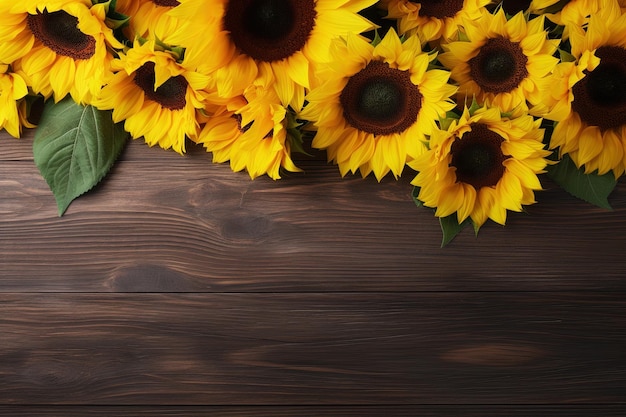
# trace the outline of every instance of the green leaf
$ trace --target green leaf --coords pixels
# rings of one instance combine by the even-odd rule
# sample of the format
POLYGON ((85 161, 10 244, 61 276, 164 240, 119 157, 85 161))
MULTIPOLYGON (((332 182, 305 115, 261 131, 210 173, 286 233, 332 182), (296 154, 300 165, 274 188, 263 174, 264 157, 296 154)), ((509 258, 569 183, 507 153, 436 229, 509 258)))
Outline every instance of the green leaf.
POLYGON ((617 182, 612 172, 602 175, 598 175, 597 173, 585 174, 583 168, 579 169, 566 153, 557 164, 551 165, 547 168, 548 176, 553 179, 556 183, 573 196, 605 209, 612 209, 608 201, 608 197, 615 187, 617 182))
POLYGON ((439 218, 441 228, 443 235, 441 246, 443 248, 448 244, 466 227, 472 224, 472 223, 469 217, 459 225, 457 215, 458 214, 454 213, 448 216, 439 218))
POLYGON ((33 143, 33 152, 35 163, 55 196, 60 216, 64 213, 71 202, 100 182, 112 166, 127 142, 128 135, 123 129, 122 125, 113 123, 110 111, 101 111, 91 106, 80 106, 68 97, 55 104, 51 99, 46 103, 33 143))
POLYGON ((417 207, 424 207, 423 202, 418 198, 420 190, 420 187, 414 186, 411 195, 413 200, 417 207))
MULTIPOLYGON (((475 234, 478 234, 478 229, 474 224, 469 217, 459 225, 457 215, 458 214, 454 213, 446 217, 438 217, 443 235, 441 245, 442 248, 451 242, 463 229, 469 225, 474 225, 475 234)), ((417 207, 425 207, 422 201, 418 198, 420 190, 420 187, 414 186, 411 195, 413 200, 417 207)))

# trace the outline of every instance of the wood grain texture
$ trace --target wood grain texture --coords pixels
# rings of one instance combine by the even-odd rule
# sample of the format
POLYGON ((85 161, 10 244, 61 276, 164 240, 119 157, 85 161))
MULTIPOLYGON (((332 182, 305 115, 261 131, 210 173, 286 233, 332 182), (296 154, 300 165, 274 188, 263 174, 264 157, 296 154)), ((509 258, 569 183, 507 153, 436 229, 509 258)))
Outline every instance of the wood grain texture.
POLYGON ((64 217, 58 218, 54 198, 33 163, 31 130, 19 141, 0 131, 0 416, 119 417, 150 416, 467 417, 618 417, 626 415, 626 256, 626 186, 622 180, 610 199, 613 212, 593 207, 570 196, 548 181, 528 213, 510 215, 506 228, 486 224, 477 240, 469 230, 441 250, 439 224, 428 210, 416 208, 410 198, 410 173, 397 181, 342 177, 319 156, 298 160, 307 174, 289 174, 277 183, 264 177, 251 182, 245 173, 233 173, 227 166, 210 164, 210 155, 193 145, 185 157, 132 141, 104 183, 72 204, 64 217))
POLYGON ((0 131, 0 164, 5 164, 6 162, 23 161, 33 161, 32 144, 34 135, 34 131, 27 129, 21 138, 17 139, 12 137, 4 130, 0 131))
POLYGON ((362 406, 253 406, 249 407, 233 406, 184 406, 180 407, 170 406, 155 407, 149 406, 0 406, 0 415, 15 417, 75 417, 79 416, 102 417, 230 417, 408 417, 454 417, 458 416, 473 417, 623 417, 624 411, 623 406, 573 406, 568 406, 362 406))
MULTIPOLYGON (((528 207, 528 214, 512 213, 506 227, 487 224, 476 239, 468 229, 446 248, 440 249, 441 231, 430 210, 416 208, 410 198, 410 176, 377 184, 374 179, 340 178, 335 167, 318 160, 306 161, 307 174, 292 174, 277 182, 263 177, 251 182, 245 173, 232 173, 227 166, 211 164, 204 153, 185 156, 149 148, 135 140, 102 185, 73 203, 63 218, 58 218, 53 196, 31 160, 4 161, 0 166, 0 254, 2 291, 178 291, 182 292, 409 291, 487 290, 491 291, 626 290, 624 248, 626 244, 626 186, 622 181, 611 197, 614 211, 595 208, 555 188, 539 193, 540 204, 528 207), (138 158, 144 153, 156 156, 152 159, 138 158)), ((10 143, 28 146, 27 138, 10 143)))
POLYGON ((626 344, 626 302, 622 294, 457 293, 231 294, 0 294, 0 404, 270 405, 371 404, 592 404, 625 403, 626 367, 623 348, 626 344))

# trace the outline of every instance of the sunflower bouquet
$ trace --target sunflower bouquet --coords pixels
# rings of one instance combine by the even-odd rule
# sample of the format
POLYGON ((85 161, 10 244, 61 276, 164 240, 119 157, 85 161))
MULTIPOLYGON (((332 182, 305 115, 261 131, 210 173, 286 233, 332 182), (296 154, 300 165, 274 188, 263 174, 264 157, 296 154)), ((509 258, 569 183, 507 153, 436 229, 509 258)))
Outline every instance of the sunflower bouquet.
POLYGON ((539 178, 545 174, 570 193, 593 204, 609 208, 607 198, 626 169, 626 2, 622 0, 453 0, 421 2, 402 0, 30 0, 18 2, 0 1, 0 127, 15 137, 37 124, 33 146, 34 160, 55 196, 61 216, 73 199, 88 191, 106 175, 130 137, 183 154, 190 142, 204 147, 216 163, 229 163, 233 171, 246 171, 252 179, 264 175, 276 180, 286 171, 300 172, 293 155, 321 149, 344 177, 350 173, 376 177, 411 175, 415 204, 432 209, 442 225, 445 245, 466 225, 477 231, 489 219, 504 226, 509 211, 519 212, 535 201, 534 192, 543 189, 539 178))

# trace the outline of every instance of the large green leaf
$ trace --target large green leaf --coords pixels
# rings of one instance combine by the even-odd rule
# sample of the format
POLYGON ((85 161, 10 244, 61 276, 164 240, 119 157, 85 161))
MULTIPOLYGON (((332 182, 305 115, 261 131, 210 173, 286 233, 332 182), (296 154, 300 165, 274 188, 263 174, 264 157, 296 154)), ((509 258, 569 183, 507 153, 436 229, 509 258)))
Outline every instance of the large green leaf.
POLYGON ((110 169, 127 142, 128 135, 121 125, 113 123, 110 111, 102 111, 90 106, 78 105, 69 97, 55 104, 51 99, 46 103, 39 125, 36 131, 33 146, 33 152, 35 163, 55 196, 60 216, 64 213, 71 202, 100 182, 110 169))
POLYGON ((556 183, 569 193, 578 198, 603 208, 612 209, 608 201, 608 197, 615 187, 617 182, 612 172, 602 175, 598 175, 597 173, 585 174, 582 168, 579 169, 566 153, 558 163, 548 167, 548 176, 553 179, 556 183))

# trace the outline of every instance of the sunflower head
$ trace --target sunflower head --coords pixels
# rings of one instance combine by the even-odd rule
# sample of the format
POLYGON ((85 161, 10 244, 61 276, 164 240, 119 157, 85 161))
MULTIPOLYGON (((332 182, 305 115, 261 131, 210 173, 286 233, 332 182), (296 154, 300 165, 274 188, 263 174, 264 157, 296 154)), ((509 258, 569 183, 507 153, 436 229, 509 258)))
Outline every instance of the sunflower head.
POLYGON ((601 175, 610 171, 618 178, 626 171, 626 15, 622 13, 617 1, 602 0, 602 9, 590 17, 586 28, 578 27, 571 27, 570 38, 573 61, 560 63, 553 75, 552 110, 545 116, 557 122, 550 141, 550 148, 559 148, 560 155, 569 154, 578 167, 584 167, 585 173, 597 172, 601 175))
POLYGON ((545 100, 544 96, 550 92, 549 76, 558 63, 558 59, 554 55, 560 41, 548 39, 544 26, 544 17, 539 17, 528 20, 522 12, 509 19, 501 8, 495 15, 483 10, 481 18, 464 24, 466 39, 452 42, 442 45, 445 52, 439 58, 443 65, 451 70, 451 76, 459 85, 459 100, 464 101, 466 97, 474 97, 480 102, 490 106, 498 106, 505 111, 537 105, 545 100))
POLYGON ((93 4, 89 1, 66 1, 52 2, 29 1, 13 5, 5 10, 0 7, 0 12, 3 16, 3 23, 0 27, 0 56, 12 60, 15 71, 21 73, 35 93, 40 93, 47 98, 52 95, 57 102, 70 93, 75 101, 81 103, 89 103, 99 92, 111 70, 110 65, 113 58, 110 49, 123 47, 115 38, 112 31, 106 24, 106 12, 107 4, 103 3, 93 4))
MULTIPOLYGON (((348 2, 337 2, 333 0, 213 0, 210 5, 196 0, 181 0, 181 5, 170 12, 179 16, 187 16, 191 25, 191 31, 197 31, 197 36, 186 41, 187 51, 186 58, 191 65, 196 65, 205 72, 207 57, 218 56, 228 56, 228 62, 212 67, 211 71, 225 68, 230 60, 245 57, 240 63, 245 66, 244 74, 251 72, 247 68, 269 64, 276 79, 274 86, 281 100, 295 108, 303 107, 305 89, 310 88, 314 80, 315 64, 329 61, 329 47, 332 40, 350 33, 360 33, 372 29, 376 26, 357 12, 374 4, 376 0, 352 0, 348 2)), ((224 78, 236 78, 238 71, 230 71, 224 78)), ((246 83, 230 80, 233 85, 246 83)), ((234 91, 234 95, 242 93, 234 91)))
POLYGON ((275 180, 280 178, 281 170, 296 172, 301 171, 294 163, 291 156, 297 138, 293 135, 295 131, 295 120, 272 87, 274 81, 270 66, 261 66, 260 73, 254 82, 246 88, 242 95, 232 98, 210 110, 214 112, 203 127, 196 141, 204 146, 207 151, 213 153, 213 162, 219 163, 229 161, 233 171, 247 171, 252 179, 265 174, 275 180))
POLYGON ((115 5, 116 11, 130 17, 127 25, 123 30, 128 39, 134 40, 137 37, 148 38, 156 38, 165 43, 173 43, 169 39, 171 35, 178 36, 186 30, 187 25, 185 21, 173 16, 169 13, 172 9, 180 5, 179 0, 117 0, 115 5))
POLYGON ((473 20, 479 17, 482 9, 489 4, 492 0, 448 0, 426 1, 421 2, 406 0, 388 0, 383 3, 387 5, 388 18, 398 19, 399 34, 416 33, 426 42, 442 40, 446 41, 456 38, 456 32, 464 20, 473 20))
POLYGON ((337 162, 342 175, 359 170, 364 177, 372 171, 378 180, 391 171, 395 177, 400 175, 407 161, 416 157, 426 149, 426 137, 436 126, 436 121, 455 105, 449 99, 456 89, 447 83, 449 74, 444 70, 431 69, 431 63, 436 56, 422 51, 418 36, 409 36, 403 43, 392 28, 376 46, 356 36, 348 36, 346 40, 336 40, 331 51, 334 58, 322 72, 326 78, 320 86, 313 89, 307 96, 308 103, 299 117, 312 122, 317 131, 313 143, 313 147, 327 150, 329 160, 337 162))
POLYGON ((233 42, 238 48, 242 52, 258 61, 271 62, 283 60, 302 50, 306 44, 316 24, 317 12, 314 0, 243 0, 228 2, 223 20, 224 29, 229 32, 233 42))
POLYGON ((436 217, 446 217, 456 213, 459 224, 469 217, 477 229, 489 218, 500 224, 505 224, 507 210, 522 211, 522 206, 534 203, 534 191, 542 189, 536 174, 542 173, 547 164, 546 157, 551 153, 543 148, 543 130, 539 128, 541 121, 523 113, 511 118, 501 116, 499 108, 466 108, 459 119, 450 121, 446 129, 440 129, 432 133, 429 150, 408 164, 418 172, 412 183, 420 189, 418 198, 425 206, 436 208, 436 217))
POLYGON ((159 50, 154 40, 143 43, 136 39, 134 45, 112 63, 117 72, 108 80, 95 104, 100 109, 113 110, 113 121, 124 122, 125 128, 135 138, 143 137, 150 146, 155 145, 181 153, 185 152, 185 138, 196 138, 198 131, 197 111, 205 107, 206 89, 210 82, 209 77, 188 69, 178 61, 178 55, 172 51, 159 50))

